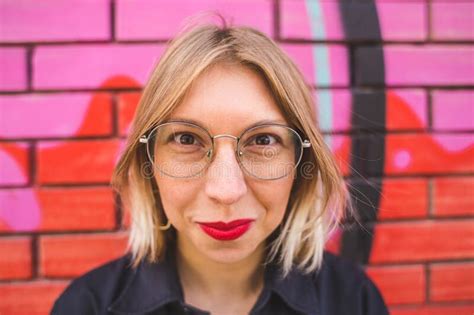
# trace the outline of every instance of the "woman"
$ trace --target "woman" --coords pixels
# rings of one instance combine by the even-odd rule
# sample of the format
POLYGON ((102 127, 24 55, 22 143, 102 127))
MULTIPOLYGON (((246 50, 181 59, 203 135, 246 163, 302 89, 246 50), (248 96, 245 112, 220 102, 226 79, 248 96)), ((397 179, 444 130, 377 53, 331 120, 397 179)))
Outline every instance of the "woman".
POLYGON ((97 269, 74 281, 55 304, 52 314, 317 314, 324 315, 353 314, 388 314, 378 290, 362 270, 322 250, 329 234, 341 219, 348 197, 343 180, 318 130, 310 92, 294 64, 268 37, 250 28, 204 25, 184 32, 173 41, 155 69, 144 90, 125 149, 113 175, 113 184, 131 213, 130 254, 97 269))

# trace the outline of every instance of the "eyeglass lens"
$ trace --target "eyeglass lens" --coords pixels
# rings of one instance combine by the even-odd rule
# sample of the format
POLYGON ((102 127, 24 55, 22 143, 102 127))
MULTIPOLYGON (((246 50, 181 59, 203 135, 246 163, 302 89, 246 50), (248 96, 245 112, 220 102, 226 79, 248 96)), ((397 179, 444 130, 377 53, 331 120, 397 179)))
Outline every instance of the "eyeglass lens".
MULTIPOLYGON (((206 169, 211 161, 215 143, 207 131, 199 126, 182 122, 173 122, 160 125, 150 133, 147 148, 148 155, 154 166, 161 172, 169 176, 183 178, 196 176, 206 169)), ((293 129, 279 125, 261 125, 247 130, 241 135, 237 149, 237 157, 243 169, 252 176, 262 179, 276 179, 286 176, 297 166, 302 154, 302 142, 300 137, 293 129)))

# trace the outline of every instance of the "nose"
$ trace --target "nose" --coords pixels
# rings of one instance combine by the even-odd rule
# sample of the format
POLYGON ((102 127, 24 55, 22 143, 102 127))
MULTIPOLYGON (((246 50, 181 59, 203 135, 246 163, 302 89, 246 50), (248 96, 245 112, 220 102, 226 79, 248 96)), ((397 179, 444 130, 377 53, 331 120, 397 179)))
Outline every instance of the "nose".
POLYGON ((224 143, 220 143, 219 148, 215 153, 212 161, 207 170, 206 176, 205 191, 208 197, 221 204, 230 205, 241 199, 247 192, 247 186, 245 180, 244 175, 236 158, 235 153, 234 144, 232 140, 224 143))

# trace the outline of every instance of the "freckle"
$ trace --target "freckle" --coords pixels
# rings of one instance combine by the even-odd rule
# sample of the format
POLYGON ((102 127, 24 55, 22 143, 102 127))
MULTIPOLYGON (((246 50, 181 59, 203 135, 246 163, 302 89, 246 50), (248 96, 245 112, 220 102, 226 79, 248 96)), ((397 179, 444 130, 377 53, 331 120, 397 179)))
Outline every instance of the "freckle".
POLYGON ((395 166, 400 169, 403 169, 408 167, 411 161, 411 154, 406 150, 400 150, 395 154, 394 161, 395 166))

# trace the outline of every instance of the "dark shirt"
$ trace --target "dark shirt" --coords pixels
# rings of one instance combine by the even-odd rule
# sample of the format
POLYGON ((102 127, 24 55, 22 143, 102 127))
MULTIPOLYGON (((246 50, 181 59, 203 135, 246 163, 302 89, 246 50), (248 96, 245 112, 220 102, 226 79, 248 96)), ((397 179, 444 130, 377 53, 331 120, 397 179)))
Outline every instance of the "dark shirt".
MULTIPOLYGON (((210 313, 185 303, 174 258, 169 258, 161 262, 152 264, 143 261, 136 269, 130 266, 130 256, 126 255, 88 273, 73 281, 55 303, 52 311, 53 315, 98 314, 116 314, 179 315, 183 314, 201 315, 210 313)), ((321 270, 312 274, 306 275, 295 269, 286 277, 282 278, 276 265, 267 264, 264 277, 264 288, 249 314, 256 315, 300 314, 321 315, 387 315, 388 311, 378 290, 360 267, 326 252, 321 270)))

